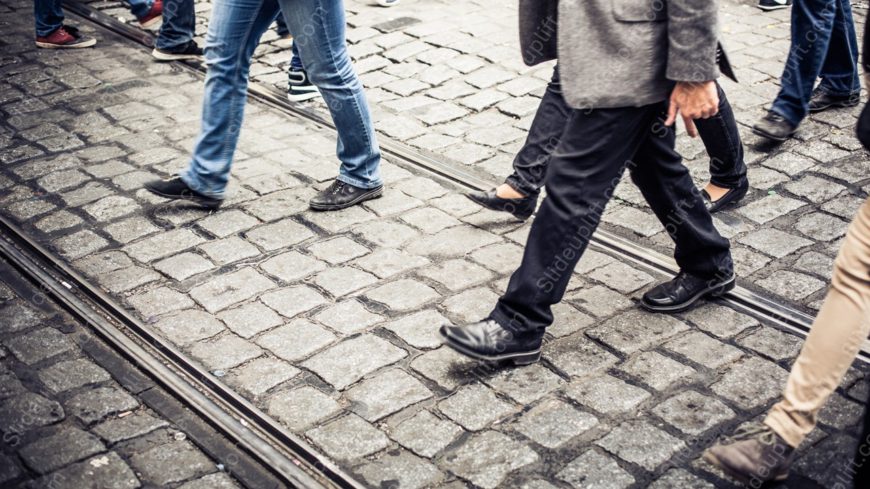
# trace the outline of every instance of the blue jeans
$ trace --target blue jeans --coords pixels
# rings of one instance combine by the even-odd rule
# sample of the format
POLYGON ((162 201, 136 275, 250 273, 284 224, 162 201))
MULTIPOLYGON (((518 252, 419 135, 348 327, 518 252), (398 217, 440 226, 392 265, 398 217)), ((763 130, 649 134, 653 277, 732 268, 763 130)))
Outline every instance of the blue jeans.
MULTIPOLYGON (((34 0, 35 31, 37 36, 42 37, 48 36, 63 25, 64 15, 61 5, 63 0, 34 0)), ((153 3, 153 0, 128 0, 132 13, 138 18, 148 13, 153 3)))
POLYGON ((291 34, 284 20, 283 16, 280 12, 276 20, 276 29, 277 33, 280 37, 284 37, 291 34))
POLYGON ((771 109, 796 126, 808 115, 808 104, 817 78, 822 77, 819 89, 833 95, 849 96, 860 92, 860 82, 857 69, 858 55, 858 44, 849 0, 794 0, 791 16, 791 48, 781 80, 781 89, 771 109))
POLYGON ((292 55, 290 63, 290 71, 301 71, 304 69, 303 64, 299 55, 298 49, 294 41, 292 48, 292 55))
POLYGON ((168 49, 183 45, 193 39, 195 31, 195 19, 194 0, 164 0, 163 7, 163 19, 159 34, 155 42, 155 47, 159 49, 168 49))
POLYGON ((181 179, 196 192, 216 198, 223 198, 243 118, 251 57, 262 35, 276 18, 280 8, 291 31, 312 83, 318 87, 329 108, 338 133, 337 155, 341 163, 338 179, 355 187, 372 188, 382 185, 380 173, 380 152, 373 129, 367 101, 346 49, 345 32, 345 14, 342 0, 215 0, 205 45, 205 58, 208 69, 206 78, 201 128, 189 167, 180 174, 181 179))

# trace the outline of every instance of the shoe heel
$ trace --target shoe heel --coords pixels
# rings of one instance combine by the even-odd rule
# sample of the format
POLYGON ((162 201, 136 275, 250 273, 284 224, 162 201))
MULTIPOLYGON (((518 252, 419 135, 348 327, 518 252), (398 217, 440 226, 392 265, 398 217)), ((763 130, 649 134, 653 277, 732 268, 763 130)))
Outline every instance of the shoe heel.
POLYGON ((709 297, 719 297, 723 296, 735 288, 736 284, 735 279, 729 282, 718 287, 709 293, 709 297))
POLYGON ((541 352, 539 351, 537 352, 515 357, 510 360, 515 366, 521 366, 530 365, 536 363, 540 360, 541 356, 541 352))

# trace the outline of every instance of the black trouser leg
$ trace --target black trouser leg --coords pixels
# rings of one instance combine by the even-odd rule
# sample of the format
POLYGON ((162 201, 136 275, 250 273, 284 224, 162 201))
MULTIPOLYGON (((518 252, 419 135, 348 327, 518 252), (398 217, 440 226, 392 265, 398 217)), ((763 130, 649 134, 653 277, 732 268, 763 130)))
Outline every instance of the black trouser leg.
POLYGON ((719 101, 718 114, 712 117, 694 121, 710 159, 710 165, 711 183, 719 187, 728 188, 734 188, 740 185, 746 178, 747 169, 744 160, 744 153, 740 135, 733 111, 721 86, 717 83, 719 101))
POLYGON ((557 146, 564 131, 571 109, 565 103, 562 95, 558 67, 556 66, 551 80, 538 108, 524 145, 517 154, 513 162, 514 172, 505 180, 509 185, 521 193, 528 196, 537 196, 544 182, 547 172, 547 167, 550 156, 557 146))
POLYGON ((675 258, 681 270, 705 278, 729 278, 733 273, 733 266, 730 254, 730 244, 715 228, 699 192, 694 185, 688 170, 682 163, 682 157, 674 150, 675 138, 674 128, 664 126, 665 113, 661 111, 654 126, 653 135, 645 140, 637 152, 634 163, 630 168, 632 181, 638 186, 644 197, 675 243, 675 258))
POLYGON ((870 398, 864 408, 864 419, 863 428, 853 461, 853 469, 855 471, 853 488, 860 489, 870 487, 870 398))
POLYGON ((532 225, 520 267, 511 278, 506 292, 499 300, 490 316, 502 326, 516 333, 541 332, 553 322, 551 306, 561 300, 573 271, 600 221, 602 213, 629 162, 645 139, 649 137, 653 121, 664 105, 657 104, 646 107, 583 111, 569 109, 569 117, 559 144, 550 158, 546 184, 547 194, 532 225))

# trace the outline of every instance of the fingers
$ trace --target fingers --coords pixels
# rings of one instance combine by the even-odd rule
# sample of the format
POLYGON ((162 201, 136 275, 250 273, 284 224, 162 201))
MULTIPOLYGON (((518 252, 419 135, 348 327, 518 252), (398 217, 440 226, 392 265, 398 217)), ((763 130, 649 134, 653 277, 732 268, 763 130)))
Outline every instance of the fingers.
POLYGON ((683 121, 687 132, 690 137, 694 138, 698 136, 698 132, 693 119, 684 115, 683 117, 683 121))
POLYGON ((670 126, 674 124, 679 108, 673 96, 671 99, 668 108, 668 112, 667 117, 665 121, 665 126, 670 126))

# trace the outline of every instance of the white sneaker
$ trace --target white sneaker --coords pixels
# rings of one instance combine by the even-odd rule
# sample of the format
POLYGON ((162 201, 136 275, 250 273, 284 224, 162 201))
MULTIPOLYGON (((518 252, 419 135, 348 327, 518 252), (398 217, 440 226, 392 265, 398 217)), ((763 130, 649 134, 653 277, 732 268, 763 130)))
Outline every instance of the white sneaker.
POLYGON ((400 2, 400 0, 377 0, 378 5, 382 6, 383 7, 390 7, 398 5, 400 2))
POLYGON ((758 4, 758 8, 765 11, 769 11, 788 8, 792 4, 792 0, 759 0, 758 4))

